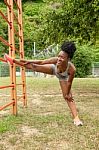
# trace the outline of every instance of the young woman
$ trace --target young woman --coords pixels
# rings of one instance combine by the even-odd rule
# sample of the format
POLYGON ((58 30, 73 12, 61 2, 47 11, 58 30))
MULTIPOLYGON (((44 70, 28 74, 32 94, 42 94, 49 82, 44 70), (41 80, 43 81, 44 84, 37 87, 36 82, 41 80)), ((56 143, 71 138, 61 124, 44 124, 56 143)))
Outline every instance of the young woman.
POLYGON ((61 51, 59 53, 57 57, 53 57, 49 59, 41 60, 18 60, 10 58, 6 53, 5 56, 4 56, 7 62, 9 62, 11 64, 16 63, 16 64, 27 68, 37 72, 40 72, 52 75, 55 75, 59 80, 59 81, 61 88, 63 96, 69 107, 71 111, 73 117, 74 125, 79 126, 83 125, 82 121, 79 119, 76 107, 74 100, 72 96, 71 90, 72 82, 74 78, 76 69, 75 68, 74 64, 70 61, 73 57, 74 54, 76 50, 75 44, 74 43, 70 41, 67 41, 63 43, 61 47, 61 51))

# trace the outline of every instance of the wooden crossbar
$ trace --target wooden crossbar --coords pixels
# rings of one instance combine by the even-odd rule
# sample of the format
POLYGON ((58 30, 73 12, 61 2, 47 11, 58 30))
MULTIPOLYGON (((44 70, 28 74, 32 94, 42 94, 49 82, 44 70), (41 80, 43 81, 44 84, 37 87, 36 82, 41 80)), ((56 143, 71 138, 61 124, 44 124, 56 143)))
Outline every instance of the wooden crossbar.
POLYGON ((2 58, 0 58, 0 61, 6 62, 6 60, 2 58))
POLYGON ((21 29, 21 25, 18 20, 18 19, 14 13, 13 11, 13 13, 14 17, 21 29))
POLYGON ((0 111, 11 105, 14 105, 15 102, 13 102, 15 101, 11 102, 5 105, 0 107, 0 111))
POLYGON ((17 85, 24 85, 21 83, 15 85, 19 86, 17 85))
POLYGON ((0 86, 0 90, 1 89, 7 88, 14 87, 14 85, 8 85, 6 86, 0 86))
POLYGON ((13 50, 13 47, 7 42, 9 41, 7 41, 0 36, 0 41, 1 41, 7 46, 11 47, 13 50))
POLYGON ((22 40, 22 38, 16 30, 14 29, 15 34, 22 40))
POLYGON ((12 26, 10 22, 9 22, 7 17, 3 14, 1 10, 0 9, 0 14, 3 18, 4 19, 5 19, 12 29, 12 26))
POLYGON ((20 51, 18 49, 11 46, 8 42, 9 41, 7 41, 0 36, 0 41, 1 41, 7 46, 8 46, 14 50, 16 50, 18 52, 20 51))
POLYGON ((23 99, 23 96, 18 96, 17 100, 23 99))
POLYGON ((21 12, 20 8, 17 2, 17 0, 14 0, 15 3, 20 12, 21 12))
POLYGON ((11 11, 11 7, 8 3, 7 0, 4 0, 4 1, 6 5, 7 6, 8 6, 11 11))

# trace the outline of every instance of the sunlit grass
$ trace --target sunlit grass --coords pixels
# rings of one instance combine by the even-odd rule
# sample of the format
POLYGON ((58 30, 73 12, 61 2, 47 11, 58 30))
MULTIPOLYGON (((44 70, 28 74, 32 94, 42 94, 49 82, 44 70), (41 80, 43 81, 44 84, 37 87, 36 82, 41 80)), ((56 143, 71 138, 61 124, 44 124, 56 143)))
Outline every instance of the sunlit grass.
MULTIPOLYGON (((9 145, 9 149, 29 150, 27 149, 34 150, 47 150, 45 149, 52 150, 99 150, 98 140, 99 142, 99 121, 98 117, 99 113, 99 79, 95 78, 75 79, 73 83, 73 87, 72 90, 80 117, 84 123, 84 126, 80 127, 76 127, 73 125, 73 121, 68 107, 62 96, 61 90, 59 86, 58 80, 55 78, 33 78, 29 77, 31 78, 27 78, 27 88, 28 106, 27 108, 23 108, 22 102, 18 102, 18 113, 17 117, 11 115, 10 113, 2 114, 0 118, 0 144, 1 150, 7 150, 9 145)), ((8 82, 5 78, 1 81, 8 82)), ((17 78, 17 82, 20 82, 20 78, 17 78)), ((17 91, 21 92, 19 87, 17 91)))

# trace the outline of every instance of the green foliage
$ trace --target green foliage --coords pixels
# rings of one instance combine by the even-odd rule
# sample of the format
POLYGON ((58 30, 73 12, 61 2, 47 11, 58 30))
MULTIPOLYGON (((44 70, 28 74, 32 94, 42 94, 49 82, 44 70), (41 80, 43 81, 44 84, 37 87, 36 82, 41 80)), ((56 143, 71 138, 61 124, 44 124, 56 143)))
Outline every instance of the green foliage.
MULTIPOLYGON (((39 3, 44 1, 42 0, 28 0, 28 2, 34 2, 39 3)), ((27 2, 27 0, 22 0, 22 2, 27 2)))
POLYGON ((76 67, 76 77, 85 77, 90 74, 91 68, 93 57, 93 52, 91 47, 86 45, 82 45, 84 46, 77 46, 77 50, 74 57, 73 61, 76 67))
POLYGON ((0 77, 6 77, 10 75, 9 66, 7 63, 4 63, 0 62, 0 77))
MULTIPOLYGON (((93 47, 94 43, 95 45, 99 39, 99 2, 96 0, 65 0, 33 0, 25 1, 27 0, 22 0, 23 4, 23 10, 24 38, 25 57, 31 58, 33 53, 33 46, 34 40, 37 44, 36 45, 36 49, 38 53, 43 50, 50 45, 54 44, 53 43, 61 45, 62 41, 69 39, 70 40, 72 39, 82 45, 84 44, 81 49, 79 45, 78 47, 79 51, 78 49, 79 55, 78 53, 75 59, 77 58, 76 63, 76 64, 79 69, 79 70, 77 68, 77 73, 76 75, 81 77, 87 75, 90 69, 86 67, 90 61, 99 61, 99 46, 97 47, 93 47), (86 49, 88 49, 88 47, 85 48, 85 44, 90 42, 92 46, 91 50, 93 54, 93 59, 86 61, 86 66, 82 59, 87 59, 86 56, 89 58, 86 49), (77 65, 77 59, 78 61, 79 59, 80 63, 79 65, 79 61, 77 65), (85 66, 85 68, 82 67, 85 66)), ((0 36, 3 36, 6 40, 8 39, 7 35, 8 33, 7 29, 8 31, 7 25, 4 20, 0 18, 0 26, 1 24, 0 32, 0 36)), ((0 56, 3 56, 4 53, 8 51, 8 50, 7 46, 4 46, 0 41, 0 56)), ((0 2, 0 10, 2 10, 6 15, 6 7, 4 4, 4 2, 0 2)), ((16 39, 16 43, 18 43, 18 39, 16 39)))
POLYGON ((91 41, 93 44, 96 40, 96 34, 98 17, 98 13, 97 9, 98 3, 93 2, 91 1, 87 1, 87 6, 85 0, 84 1, 80 1, 76 0, 77 1, 68 0, 70 1, 64 1, 59 4, 61 4, 59 8, 58 9, 54 6, 58 4, 50 1, 49 0, 50 4, 48 5, 47 5, 43 3, 38 3, 40 4, 35 3, 31 4, 31 8, 28 9, 26 6, 24 10, 24 14, 25 12, 29 12, 25 14, 28 14, 29 21, 27 25, 29 29, 27 30, 30 36, 30 40, 32 36, 32 41, 38 41, 39 43, 39 49, 44 49, 44 47, 54 43, 60 43, 64 40, 69 39, 73 37, 78 38, 80 43, 85 42, 83 43, 88 43, 86 42, 91 41))
POLYGON ((67 35, 67 36, 71 35, 77 38, 78 37, 82 38, 81 39, 81 42, 85 40, 86 42, 89 41, 95 42, 96 27, 96 23, 98 19, 98 12, 97 10, 97 14, 95 10, 96 7, 97 9, 98 5, 99 4, 96 4, 94 9, 93 5, 94 3, 94 1, 90 1, 82 0, 81 1, 77 0, 73 1, 74 0, 66 0, 64 1, 63 10, 63 18, 62 16, 63 24, 62 22, 63 26, 63 33, 64 31, 67 35))
POLYGON ((99 62, 99 46, 93 46, 93 58, 94 56, 93 61, 95 62, 99 62))
MULTIPOLYGON (((3 18, 2 17, 1 15, 0 17, 0 36, 1 36, 6 40, 8 40, 8 28, 7 24, 3 18)), ((7 46, 5 46, 0 40, 0 56, 4 55, 5 51, 6 53, 8 49, 7 46)), ((0 1, 0 9, 6 16, 7 12, 5 11, 7 11, 5 6, 3 2, 2 4, 0 1)))

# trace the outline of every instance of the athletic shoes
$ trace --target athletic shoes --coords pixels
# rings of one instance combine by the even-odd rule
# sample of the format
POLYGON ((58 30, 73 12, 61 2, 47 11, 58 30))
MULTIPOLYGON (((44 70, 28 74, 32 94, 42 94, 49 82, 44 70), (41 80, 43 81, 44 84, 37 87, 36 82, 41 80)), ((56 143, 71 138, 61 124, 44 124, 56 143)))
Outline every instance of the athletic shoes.
POLYGON ((74 125, 79 126, 83 126, 83 125, 82 121, 78 120, 75 120, 74 118, 74 125))
POLYGON ((6 54, 5 53, 4 58, 8 63, 12 65, 13 63, 13 59, 10 57, 8 57, 10 56, 6 54))

